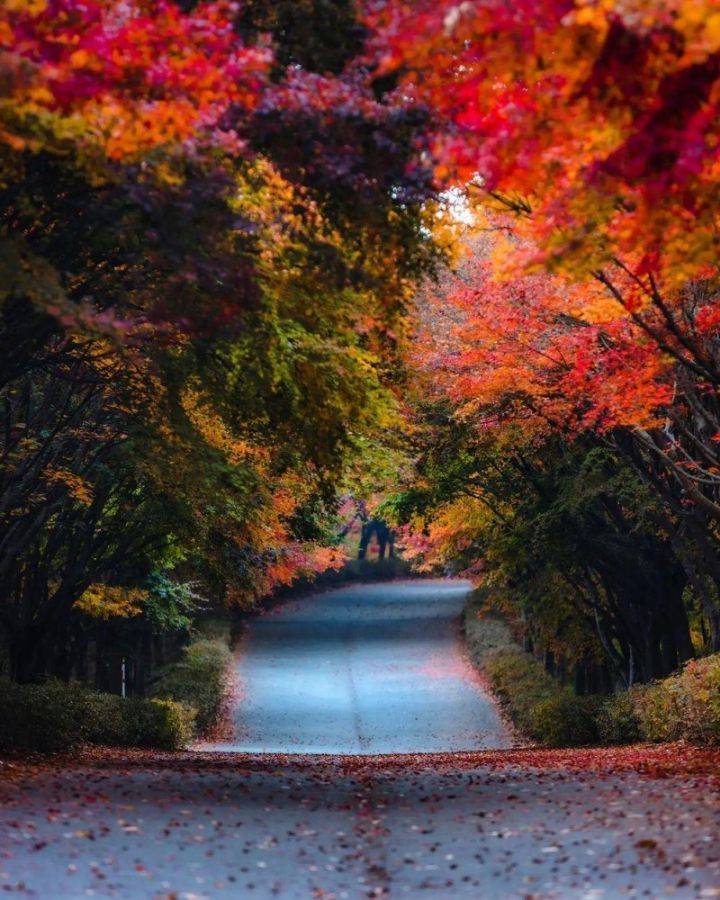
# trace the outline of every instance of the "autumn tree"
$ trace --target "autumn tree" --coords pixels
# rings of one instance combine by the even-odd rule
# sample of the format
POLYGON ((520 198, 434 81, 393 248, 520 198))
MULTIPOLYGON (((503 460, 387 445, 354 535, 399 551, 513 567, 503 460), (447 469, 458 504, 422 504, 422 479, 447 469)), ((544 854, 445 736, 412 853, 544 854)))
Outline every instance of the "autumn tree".
POLYGON ((718 550, 703 508, 679 494, 663 462, 639 451, 638 428, 652 435, 666 426, 661 414, 677 402, 664 367, 656 368, 654 350, 629 330, 597 328, 589 317, 590 297, 559 277, 540 274, 500 277, 492 264, 492 254, 506 250, 505 228, 490 233, 484 227, 480 235, 467 240, 466 255, 438 286, 431 285, 418 297, 419 319, 413 362, 418 380, 409 414, 415 426, 416 482, 394 499, 395 515, 415 524, 410 550, 425 567, 453 565, 485 585, 531 641, 577 672, 581 684, 622 684, 667 673, 697 651, 717 647, 718 591, 713 572, 718 550), (604 677, 596 671, 598 663, 607 669, 604 677))
MULTIPOLYGON (((426 227, 423 202, 432 192, 428 175, 410 161, 410 135, 422 118, 374 91, 340 59, 316 72, 301 70, 292 53, 294 19, 276 27, 255 4, 242 24, 233 3, 56 2, 12 2, 0 15, 3 38, 0 147, 3 419, 0 484, 0 567, 4 573, 0 617, 11 646, 13 674, 22 679, 73 672, 75 638, 85 616, 133 615, 153 603, 172 602, 172 591, 155 589, 162 579, 192 586, 217 602, 251 603, 297 577, 338 563, 339 553, 324 542, 337 483, 358 442, 374 439, 394 406, 384 373, 392 362, 415 276, 432 268, 437 255, 426 227)), ((354 8, 338 6, 339 19, 359 38, 354 8)), ((348 62, 359 45, 347 38, 348 62)))
POLYGON ((719 384, 715 355, 716 247, 714 213, 717 184, 717 32, 712 5, 678 2, 647 9, 645 4, 534 3, 508 8, 490 1, 460 4, 373 3, 370 20, 377 28, 376 51, 381 71, 396 72, 404 93, 428 103, 438 118, 433 137, 438 177, 467 184, 491 206, 511 212, 518 244, 504 248, 517 272, 542 266, 568 283, 566 308, 554 303, 550 310, 576 319, 580 327, 567 332, 569 342, 582 332, 587 342, 603 340, 607 354, 589 351, 586 375, 612 367, 614 381, 623 378, 632 400, 615 417, 631 427, 643 449, 669 468, 670 480, 713 520, 717 516, 714 394, 719 384), (670 433, 647 434, 647 409, 672 393, 678 400, 670 433), (703 429, 697 419, 683 410, 702 410, 703 429), (653 380, 643 377, 634 389, 633 380, 643 368, 653 380), (598 285, 606 302, 598 303, 598 285))
MULTIPOLYGON (((607 605, 616 589, 607 580, 617 561, 599 559, 592 546, 567 545, 565 563, 552 562, 555 542, 529 498, 540 492, 556 506, 574 479, 571 468, 589 458, 606 460, 608 493, 613 496, 616 470, 635 485, 612 500, 617 510, 595 533, 621 526, 640 563, 654 540, 655 568, 670 566, 664 577, 700 630, 696 645, 719 649, 717 560, 718 472, 717 241, 715 219, 718 141, 718 19, 712 4, 673 2, 659 5, 563 2, 504 4, 493 1, 404 4, 390 0, 367 5, 376 75, 397 80, 401 95, 426 104, 432 118, 428 138, 438 182, 458 187, 478 206, 476 224, 486 237, 469 245, 473 260, 447 292, 420 306, 422 344, 416 364, 434 384, 442 371, 441 396, 447 427, 474 425, 476 442, 495 447, 495 460, 480 482, 509 467, 523 483, 507 511, 487 494, 461 503, 480 503, 498 534, 477 551, 471 569, 490 559, 514 524, 531 527, 514 549, 521 559, 535 534, 540 569, 568 573, 570 560, 594 565, 605 581, 595 601, 607 605)), ((650 618, 642 627, 648 636, 666 616, 659 607, 662 591, 643 589, 644 573, 628 565, 635 591, 650 618)), ((458 473, 451 453, 447 464, 457 475, 456 491, 477 491, 472 470, 458 473)), ((454 543, 443 511, 437 523, 438 545, 454 543)), ((581 536, 584 526, 564 512, 557 525, 581 536)), ((633 665, 642 678, 661 670, 664 664, 638 664, 636 646, 633 665)), ((607 660, 627 641, 617 635, 603 645, 607 660)), ((691 652, 680 626, 676 663, 691 652)), ((582 593, 567 585, 562 590, 583 609, 582 593)))

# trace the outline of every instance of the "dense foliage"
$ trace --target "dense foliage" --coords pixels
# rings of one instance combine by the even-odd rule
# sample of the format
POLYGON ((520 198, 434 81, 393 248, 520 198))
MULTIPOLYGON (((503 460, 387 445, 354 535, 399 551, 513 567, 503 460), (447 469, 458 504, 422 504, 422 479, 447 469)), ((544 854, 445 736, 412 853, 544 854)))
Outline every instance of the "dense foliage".
POLYGON ((215 724, 226 689, 227 670, 231 660, 231 656, 226 639, 199 638, 194 640, 184 649, 181 659, 175 663, 154 682, 152 695, 160 699, 171 700, 190 707, 196 710, 195 725, 197 730, 201 735, 215 724))
POLYGON ((459 268, 420 298, 417 401, 412 406, 418 464, 416 478, 394 502, 397 516, 415 523, 414 549, 427 565, 464 559, 465 570, 488 585, 550 669, 575 675, 580 690, 605 690, 670 673, 695 653, 720 650, 719 478, 717 205, 720 115, 717 11, 711 2, 522 2, 509 5, 493 1, 372 4, 373 46, 380 73, 397 78, 402 95, 428 105, 435 123, 428 137, 439 182, 464 189, 476 225, 459 268))
POLYGON ((485 659, 484 668, 494 689, 522 738, 529 738, 547 746, 579 746, 599 743, 608 745, 656 742, 686 741, 693 744, 715 746, 720 743, 720 706, 718 702, 720 683, 720 654, 689 662, 682 671, 667 678, 619 692, 608 697, 578 696, 550 676, 535 657, 515 647, 491 652, 485 659))
POLYGON ((424 223, 431 179, 411 152, 424 115, 411 104, 372 90, 353 61, 365 31, 351 3, 330 4, 344 40, 339 54, 335 31, 305 45, 306 20, 275 4, 189 3, 100 0, 13 0, 0 11, 0 336, 3 351, 0 367, 0 626, 9 644, 11 672, 23 681, 47 673, 68 677, 79 668, 79 649, 92 620, 140 616, 151 630, 179 626, 203 602, 249 603, 297 577, 340 564, 341 554, 329 542, 337 482, 359 441, 372 442, 394 413, 389 383, 413 281, 433 267, 437 254, 424 223))
POLYGON ((166 699, 124 698, 114 694, 96 692, 77 685, 51 680, 41 684, 19 684, 7 681, 0 682, 0 751, 5 752, 29 752, 52 753, 71 750, 84 742, 101 746, 134 747, 173 750, 183 748, 194 735, 195 709, 166 699))
POLYGON ((696 654, 720 650, 720 357, 716 221, 720 180, 720 27, 712 1, 483 0, 232 2, 117 0, 11 0, 0 12, 0 404, 0 618, 15 678, 79 674, 78 649, 97 625, 128 617, 153 632, 185 626, 206 598, 242 606, 301 576, 339 565, 341 555, 331 540, 337 490, 348 473, 383 469, 375 444, 398 424, 402 404, 412 466, 383 463, 401 482, 386 511, 411 527, 404 543, 422 566, 453 566, 482 582, 547 668, 585 692, 603 692, 670 674, 696 654), (432 283, 452 218, 465 232, 458 264, 432 283), (409 308, 415 294, 414 343, 409 349, 409 308))

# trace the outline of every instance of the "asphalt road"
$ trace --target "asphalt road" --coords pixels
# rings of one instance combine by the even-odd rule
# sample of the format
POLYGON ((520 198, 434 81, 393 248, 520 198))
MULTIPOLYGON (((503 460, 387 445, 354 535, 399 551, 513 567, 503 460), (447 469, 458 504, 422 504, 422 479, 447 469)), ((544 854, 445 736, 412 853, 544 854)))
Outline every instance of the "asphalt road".
POLYGON ((720 896, 717 789, 694 777, 651 779, 635 773, 609 775, 430 764, 336 766, 328 763, 234 762, 226 760, 206 769, 193 762, 168 768, 151 763, 43 770, 0 782, 0 888, 9 894, 61 900, 92 896, 126 898, 295 898, 299 900, 382 897, 457 898, 700 898, 720 896))
POLYGON ((402 752, 495 748, 509 741, 492 703, 463 657, 454 627, 467 585, 432 581, 350 588, 291 603, 254 623, 238 658, 241 691, 234 748, 295 754, 93 752, 34 765, 0 762, 0 892, 61 900, 91 896, 156 900, 196 900, 216 897, 333 900, 375 897, 472 898, 720 898, 718 755, 708 751, 701 768, 688 765, 692 752, 680 747, 558 752, 491 749, 482 752, 403 756, 402 752))
POLYGON ((252 622, 237 658, 238 703, 235 714, 235 736, 231 743, 214 745, 211 749, 253 752, 359 754, 431 752, 507 747, 511 742, 493 703, 464 655, 458 635, 459 618, 470 585, 465 581, 428 579, 354 586, 309 596, 284 605, 252 622))

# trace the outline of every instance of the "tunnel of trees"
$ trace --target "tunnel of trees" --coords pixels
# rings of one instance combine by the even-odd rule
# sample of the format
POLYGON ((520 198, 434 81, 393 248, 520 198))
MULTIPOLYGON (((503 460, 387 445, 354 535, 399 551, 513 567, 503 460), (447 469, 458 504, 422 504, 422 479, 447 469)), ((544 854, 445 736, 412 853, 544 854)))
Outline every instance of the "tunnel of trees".
POLYGON ((693 656, 720 651, 720 359, 717 251, 720 127, 720 34, 706 4, 673 0, 646 10, 642 23, 620 4, 453 2, 314 0, 244 3, 57 0, 49 17, 45 3, 17 1, 0 10, 0 416, 0 625, 7 672, 22 682, 53 675, 116 690, 119 660, 130 658, 138 691, 174 649, 192 620, 212 607, 249 608, 281 587, 343 564, 341 496, 373 498, 361 538, 361 557, 374 534, 384 557, 398 543, 420 571, 463 573, 479 583, 529 648, 581 691, 603 691, 668 674, 693 656))

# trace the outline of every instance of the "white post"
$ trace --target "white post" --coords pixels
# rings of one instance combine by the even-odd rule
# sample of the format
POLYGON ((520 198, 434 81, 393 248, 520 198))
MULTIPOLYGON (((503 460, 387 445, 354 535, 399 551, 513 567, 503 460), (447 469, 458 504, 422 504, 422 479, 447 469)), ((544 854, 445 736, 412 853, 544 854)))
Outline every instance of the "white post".
POLYGON ((121 694, 122 698, 126 698, 126 660, 123 656, 121 664, 121 694))

